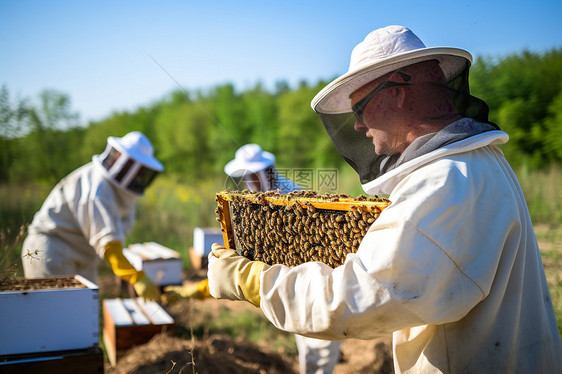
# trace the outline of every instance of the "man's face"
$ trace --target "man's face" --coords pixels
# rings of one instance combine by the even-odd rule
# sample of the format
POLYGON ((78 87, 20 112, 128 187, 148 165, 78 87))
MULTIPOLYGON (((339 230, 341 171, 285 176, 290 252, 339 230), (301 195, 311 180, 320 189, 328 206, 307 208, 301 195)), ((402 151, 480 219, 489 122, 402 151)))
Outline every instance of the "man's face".
POLYGON ((384 77, 371 82, 351 94, 351 102, 352 106, 363 99, 379 86, 380 89, 363 108, 362 117, 362 121, 356 120, 354 127, 355 131, 360 132, 364 132, 366 137, 371 139, 376 153, 380 155, 389 155, 399 152, 398 147, 400 143, 399 137, 398 126, 394 121, 397 109, 394 103, 393 87, 386 87, 385 82, 388 82, 388 77, 384 77))
POLYGON ((251 173, 246 175, 243 179, 247 189, 253 192, 259 192, 263 191, 263 187, 259 177, 257 173, 251 173))

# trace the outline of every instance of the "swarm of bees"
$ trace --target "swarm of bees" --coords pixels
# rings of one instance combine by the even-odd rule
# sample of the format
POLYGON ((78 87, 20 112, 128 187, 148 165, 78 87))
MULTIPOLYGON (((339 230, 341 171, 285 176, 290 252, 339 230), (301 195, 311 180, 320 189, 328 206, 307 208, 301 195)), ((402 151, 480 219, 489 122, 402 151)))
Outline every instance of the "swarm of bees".
POLYGON ((354 198, 340 194, 318 194, 312 191, 298 191, 287 194, 280 194, 276 192, 252 192, 245 190, 241 192, 222 192, 217 195, 217 220, 221 222, 222 232, 227 232, 228 246, 235 249, 242 255, 249 259, 262 261, 268 264, 283 264, 291 267, 312 261, 321 261, 334 268, 342 264, 347 254, 356 252, 362 239, 371 225, 390 202, 382 197, 364 197, 354 198))

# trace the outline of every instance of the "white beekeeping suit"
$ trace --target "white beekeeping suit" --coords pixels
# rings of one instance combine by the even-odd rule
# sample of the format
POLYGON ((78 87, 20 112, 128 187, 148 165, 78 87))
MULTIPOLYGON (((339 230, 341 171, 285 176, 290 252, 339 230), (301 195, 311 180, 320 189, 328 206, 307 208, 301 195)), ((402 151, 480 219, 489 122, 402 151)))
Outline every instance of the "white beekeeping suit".
POLYGON ((138 272, 128 263, 122 254, 122 248, 126 235, 131 231, 135 218, 137 200, 158 173, 164 169, 161 163, 153 157, 153 147, 144 134, 134 131, 121 138, 109 137, 107 147, 101 155, 93 156, 92 162, 82 166, 61 180, 50 193, 39 211, 35 214, 22 248, 22 252, 39 250, 39 255, 43 260, 23 260, 25 277, 42 277, 56 275, 70 275, 79 274, 92 281, 97 282, 97 269, 100 258, 108 260, 116 274, 134 285, 138 283, 136 288, 151 287, 142 271, 138 272))
MULTIPOLYGON (((264 192, 277 189, 280 193, 287 193, 302 189, 289 179, 277 174, 275 167, 275 157, 272 153, 264 151, 258 144, 246 144, 238 149, 235 154, 235 158, 226 165, 224 169, 225 173, 234 180, 236 184, 255 192, 259 191, 264 192)), ((299 369, 302 374, 317 374, 332 373, 339 359, 341 342, 311 338, 295 334, 296 341, 299 357, 299 369)))

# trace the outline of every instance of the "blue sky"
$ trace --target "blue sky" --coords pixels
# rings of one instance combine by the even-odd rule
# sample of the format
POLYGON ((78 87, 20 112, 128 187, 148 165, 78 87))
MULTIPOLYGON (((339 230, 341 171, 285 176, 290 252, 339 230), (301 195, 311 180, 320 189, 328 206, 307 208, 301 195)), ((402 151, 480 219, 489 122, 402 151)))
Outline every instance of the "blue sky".
POLYGON ((466 49, 476 58, 481 56, 498 57, 527 50, 538 53, 562 46, 562 1, 494 1, 422 1, 418 0, 388 1, 292 1, 141 1, 0 0, 0 84, 6 85, 12 97, 35 99, 41 90, 54 89, 70 96, 73 110, 79 113, 82 124, 107 117, 114 111, 132 110, 161 99, 180 86, 189 91, 209 88, 229 82, 242 90, 261 82, 268 88, 283 79, 293 86, 303 79, 310 83, 342 74, 347 70, 351 51, 371 30, 391 24, 408 26, 429 46, 448 46, 466 49))

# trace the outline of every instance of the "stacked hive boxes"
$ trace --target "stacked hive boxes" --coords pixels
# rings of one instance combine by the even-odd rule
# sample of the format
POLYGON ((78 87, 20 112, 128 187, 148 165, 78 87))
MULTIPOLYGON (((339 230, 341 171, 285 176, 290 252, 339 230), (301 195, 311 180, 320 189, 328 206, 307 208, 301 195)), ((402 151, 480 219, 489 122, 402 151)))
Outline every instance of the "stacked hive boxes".
POLYGON ((123 250, 125 256, 137 270, 143 270, 148 277, 158 286, 175 285, 181 284, 182 280, 182 261, 179 253, 156 242, 133 243, 123 250))
POLYGON ((31 279, 14 279, 13 284, 0 290, 0 368, 0 372, 36 373, 40 372, 73 373, 103 373, 103 353, 99 347, 99 320, 98 287, 79 275, 70 277, 58 277, 31 279))

